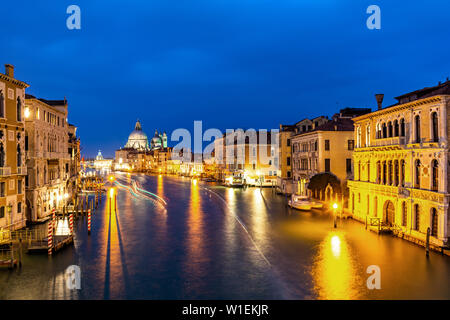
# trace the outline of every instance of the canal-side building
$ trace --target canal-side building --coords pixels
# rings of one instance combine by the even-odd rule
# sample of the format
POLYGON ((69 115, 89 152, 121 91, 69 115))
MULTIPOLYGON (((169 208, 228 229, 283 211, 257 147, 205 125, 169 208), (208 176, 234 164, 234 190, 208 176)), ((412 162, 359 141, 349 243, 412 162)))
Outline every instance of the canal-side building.
POLYGON ((27 221, 36 222, 51 214, 52 209, 61 210, 71 196, 76 174, 71 168, 73 160, 73 149, 69 148, 69 126, 67 122, 68 114, 68 105, 67 100, 53 100, 39 99, 27 93, 26 102, 25 129, 26 133, 26 162, 27 166, 26 191, 27 210, 26 215, 27 221))
MULTIPOLYGON (((76 180, 79 178, 79 174, 81 170, 81 158, 80 139, 77 135, 77 127, 72 124, 68 124, 68 152, 70 156, 69 171, 70 177, 73 184, 75 184, 76 180)), ((75 187, 75 185, 72 186, 75 187)))
POLYGON ((350 207, 353 217, 363 222, 377 220, 396 234, 409 240, 424 244, 427 236, 427 230, 430 229, 430 244, 440 247, 448 246, 450 224, 449 219, 449 144, 448 140, 450 132, 450 81, 434 87, 425 88, 397 97, 397 103, 383 109, 381 105, 383 95, 377 95, 378 111, 355 118, 355 137, 356 143, 353 159, 355 167, 354 179, 348 183, 351 198, 350 207))
POLYGON ((311 119, 304 119, 292 125, 286 125, 280 124, 279 135, 279 168, 277 174, 277 185, 279 192, 284 193, 291 194, 295 192, 295 186, 293 182, 292 152, 292 147, 291 140, 294 135, 308 132, 329 121, 327 116, 321 116, 311 119))
POLYGON ((336 177, 341 185, 352 175, 352 154, 354 147, 354 128, 352 118, 356 116, 370 112, 372 110, 365 108, 347 108, 339 110, 341 111, 333 116, 332 119, 321 123, 315 123, 311 130, 295 134, 291 137, 293 174, 292 176, 294 193, 308 195, 307 188, 311 178, 320 173, 330 173, 336 177))
POLYGON ((278 136, 278 132, 248 131, 239 138, 238 130, 231 133, 227 133, 214 141, 214 154, 217 170, 216 179, 220 181, 224 181, 228 178, 233 177, 241 178, 247 185, 268 186, 276 186, 276 179, 279 163, 278 136))
POLYGON ((113 159, 105 159, 102 154, 100 150, 99 150, 97 155, 94 161, 93 160, 94 165, 94 169, 100 171, 104 172, 108 172, 110 171, 112 167, 113 159))
POLYGON ((114 169, 120 171, 152 172, 161 170, 167 172, 167 162, 170 158, 172 149, 167 146, 167 136, 164 131, 161 135, 156 129, 155 134, 149 142, 147 135, 142 129, 141 123, 138 119, 133 130, 130 134, 124 147, 116 150, 115 154, 114 169))
POLYGON ((5 67, 5 73, 0 73, 0 229, 10 229, 15 230, 26 226, 25 213, 25 178, 27 174, 25 160, 25 131, 24 127, 25 105, 25 90, 30 85, 18 80, 14 76, 14 66, 7 64, 5 67))

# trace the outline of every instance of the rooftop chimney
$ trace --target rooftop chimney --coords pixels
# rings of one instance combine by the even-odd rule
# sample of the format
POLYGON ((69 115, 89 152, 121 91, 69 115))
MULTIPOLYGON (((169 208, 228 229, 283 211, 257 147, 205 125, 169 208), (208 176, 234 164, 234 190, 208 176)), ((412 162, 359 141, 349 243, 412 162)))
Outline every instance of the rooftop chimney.
POLYGON ((10 77, 13 78, 14 78, 14 66, 9 64, 5 64, 5 74, 10 77))
POLYGON ((378 110, 381 110, 382 108, 382 104, 384 96, 384 94, 375 94, 375 95, 377 102, 378 106, 378 110))

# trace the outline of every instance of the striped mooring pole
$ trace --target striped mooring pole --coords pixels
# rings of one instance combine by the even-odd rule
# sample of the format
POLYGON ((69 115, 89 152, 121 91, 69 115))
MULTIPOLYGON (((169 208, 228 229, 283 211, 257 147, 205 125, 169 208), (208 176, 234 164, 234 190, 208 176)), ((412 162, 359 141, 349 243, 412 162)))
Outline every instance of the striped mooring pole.
POLYGON ((48 255, 50 256, 52 255, 53 243, 53 224, 54 223, 50 222, 48 224, 48 255))
POLYGON ((91 231, 91 211, 92 210, 88 209, 88 235, 90 235, 91 231))
POLYGON ((52 217, 53 229, 57 228, 56 227, 56 211, 54 208, 52 211, 52 217))
POLYGON ((69 217, 69 221, 70 235, 73 235, 73 213, 71 213, 69 217))

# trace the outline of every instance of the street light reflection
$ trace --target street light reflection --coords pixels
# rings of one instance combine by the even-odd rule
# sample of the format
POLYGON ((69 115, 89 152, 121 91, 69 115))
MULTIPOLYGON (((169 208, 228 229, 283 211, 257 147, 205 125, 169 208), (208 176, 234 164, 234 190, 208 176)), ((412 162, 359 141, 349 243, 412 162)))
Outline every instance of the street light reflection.
POLYGON ((358 295, 357 285, 361 285, 356 272, 354 263, 351 258, 348 245, 345 239, 343 232, 330 232, 321 244, 317 259, 316 260, 312 272, 315 285, 315 290, 319 299, 356 299, 358 295))

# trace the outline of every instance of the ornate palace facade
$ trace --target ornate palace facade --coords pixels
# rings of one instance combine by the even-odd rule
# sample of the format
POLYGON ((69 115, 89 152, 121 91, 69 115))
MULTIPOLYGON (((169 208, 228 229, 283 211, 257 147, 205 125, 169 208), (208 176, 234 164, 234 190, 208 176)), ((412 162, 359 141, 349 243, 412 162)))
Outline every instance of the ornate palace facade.
POLYGON ((355 219, 365 221, 377 218, 386 226, 402 237, 423 244, 426 240, 428 227, 430 231, 430 244, 441 247, 448 245, 449 231, 450 227, 448 215, 449 205, 449 186, 448 181, 449 151, 448 136, 449 138, 450 81, 435 87, 423 89, 397 97, 398 103, 387 108, 381 109, 382 95, 378 95, 379 110, 375 112, 355 118, 355 136, 356 144, 353 156, 354 172, 354 179, 348 182, 350 193, 350 209, 355 219))

